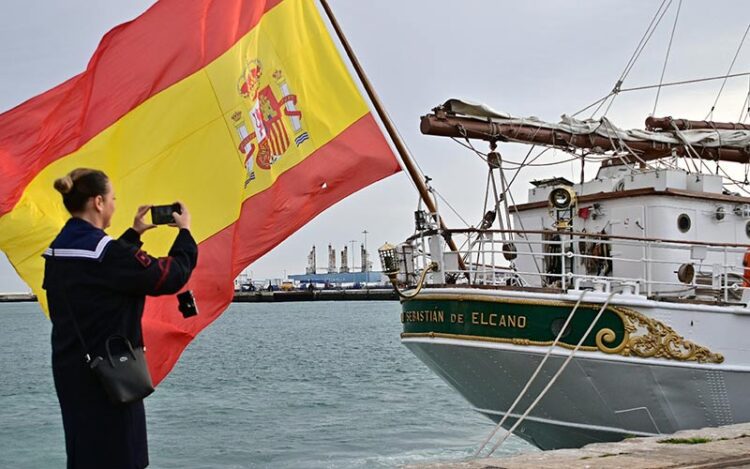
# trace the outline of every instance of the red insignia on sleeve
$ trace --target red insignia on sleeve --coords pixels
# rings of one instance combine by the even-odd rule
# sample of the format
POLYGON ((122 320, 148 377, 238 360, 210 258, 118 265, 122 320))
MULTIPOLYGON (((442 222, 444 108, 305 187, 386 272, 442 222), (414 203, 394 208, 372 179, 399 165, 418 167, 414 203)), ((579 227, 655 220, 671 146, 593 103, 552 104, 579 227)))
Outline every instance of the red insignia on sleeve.
POLYGON ((152 260, 148 254, 144 251, 142 250, 138 250, 135 254, 136 259, 143 267, 147 267, 151 264, 152 260))

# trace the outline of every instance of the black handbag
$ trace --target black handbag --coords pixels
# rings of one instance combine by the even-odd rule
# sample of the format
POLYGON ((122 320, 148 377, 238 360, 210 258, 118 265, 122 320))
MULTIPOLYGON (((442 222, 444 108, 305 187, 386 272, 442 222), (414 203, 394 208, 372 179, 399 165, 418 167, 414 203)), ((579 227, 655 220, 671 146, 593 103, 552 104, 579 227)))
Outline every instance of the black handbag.
POLYGON ((73 309, 67 295, 67 289, 62 287, 61 292, 72 319, 74 327, 85 353, 86 362, 103 387, 109 399, 112 403, 120 405, 127 404, 143 399, 154 392, 154 388, 145 358, 145 347, 134 348, 128 339, 120 335, 111 335, 105 342, 106 357, 96 356, 92 360, 88 348, 77 323, 73 309), (119 347, 123 350, 112 354, 112 345, 113 341, 120 341, 124 347, 119 347))
POLYGON ((89 362, 89 366, 101 383, 111 402, 118 404, 125 404, 140 400, 151 394, 154 389, 145 358, 143 347, 133 348, 127 338, 117 335, 112 335, 105 341, 106 357, 97 356, 89 362), (113 354, 111 350, 112 341, 120 341, 125 346, 123 351, 113 354))

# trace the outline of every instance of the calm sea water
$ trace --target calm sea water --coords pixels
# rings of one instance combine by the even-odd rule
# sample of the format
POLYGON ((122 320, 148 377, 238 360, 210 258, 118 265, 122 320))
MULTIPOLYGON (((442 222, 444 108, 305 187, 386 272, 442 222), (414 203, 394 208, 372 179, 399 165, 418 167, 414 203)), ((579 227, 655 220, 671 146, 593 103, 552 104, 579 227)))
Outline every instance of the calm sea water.
MULTIPOLYGON (((232 468, 265 467, 345 468, 396 467, 404 464, 459 459, 469 456, 493 427, 488 419, 470 410, 468 404, 399 343, 399 304, 394 302, 317 302, 274 304, 234 304, 190 345, 173 371, 146 402, 151 468, 232 468)), ((62 425, 51 376, 49 340, 50 325, 36 304, 0 304, 0 468, 64 468, 65 460, 62 425)), ((533 450, 515 437, 499 451, 509 453, 533 450)))

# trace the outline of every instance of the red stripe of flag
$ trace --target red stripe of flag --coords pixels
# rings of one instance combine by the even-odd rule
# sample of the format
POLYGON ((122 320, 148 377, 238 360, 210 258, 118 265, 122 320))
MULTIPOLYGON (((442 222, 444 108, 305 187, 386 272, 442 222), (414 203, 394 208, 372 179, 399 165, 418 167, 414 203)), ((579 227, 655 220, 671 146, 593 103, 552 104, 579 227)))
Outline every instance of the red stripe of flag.
POLYGON ((263 14, 278 4, 282 0, 190 0, 160 0, 136 20, 117 26, 105 35, 91 59, 85 71, 60 85, 0 115, 0 174, 4 175, 0 189, 0 216, 10 211, 19 199, 24 188, 43 168, 58 159, 75 151, 144 101, 204 67, 226 51, 258 23, 263 14))

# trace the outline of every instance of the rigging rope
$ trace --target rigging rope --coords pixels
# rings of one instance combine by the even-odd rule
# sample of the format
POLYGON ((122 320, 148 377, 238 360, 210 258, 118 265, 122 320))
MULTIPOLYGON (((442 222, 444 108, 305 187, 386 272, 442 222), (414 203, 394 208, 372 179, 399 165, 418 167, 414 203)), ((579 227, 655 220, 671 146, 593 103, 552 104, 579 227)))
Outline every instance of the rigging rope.
POLYGON ((588 291, 584 290, 581 294, 553 342, 549 347, 546 353, 527 382, 501 420, 494 428, 474 453, 473 458, 477 458, 505 422, 507 418, 512 412, 530 387, 545 364, 552 352, 559 342, 562 336, 566 331, 570 322, 575 314, 585 295, 588 291))
MULTIPOLYGON (((678 81, 661 84, 647 85, 628 88, 623 88, 619 89, 618 93, 646 90, 655 88, 659 88, 704 82, 744 76, 750 76, 750 72, 742 72, 740 73, 730 74, 694 79, 678 81)), ((609 94, 571 115, 573 117, 608 99, 608 98, 614 94, 610 92, 609 94)))
MULTIPOLYGON (((614 133, 618 140, 621 152, 623 147, 640 163, 645 165, 650 168, 654 168, 650 164, 645 161, 630 148, 624 141, 617 132, 615 127, 604 115, 601 119, 601 125, 605 125, 607 129, 607 137, 614 149, 615 144, 611 136, 610 132, 614 133)), ((624 166, 634 172, 636 171, 635 166, 629 165, 627 160, 625 160, 620 154, 616 154, 624 166)))
MULTIPOLYGON (((527 161, 536 146, 534 143, 529 150, 521 163, 514 163, 520 167, 515 169, 515 172, 513 177, 507 185, 506 189, 501 192, 498 197, 504 197, 511 187, 519 174, 521 169, 526 166, 532 166, 527 161)), ((475 148, 471 143, 466 136, 467 146, 454 138, 451 139, 465 147, 469 148, 477 154, 483 161, 487 162, 486 154, 484 154, 475 148)), ((542 150, 539 154, 534 157, 531 161, 532 163, 550 149, 547 147, 542 150)), ((540 126, 532 137, 532 140, 536 134, 541 128, 540 126)), ((502 168, 500 169, 509 170, 511 168, 502 168)), ((561 164, 564 162, 554 163, 555 164, 561 164)))
POLYGON ((664 77, 670 54, 674 36, 682 4, 682 0, 679 1, 671 33, 661 74, 659 84, 656 95, 653 109, 651 114, 653 117, 656 113, 657 106, 664 77))
MULTIPOLYGON (((532 163, 535 161, 549 149, 545 148, 536 156, 526 163, 513 161, 503 158, 503 163, 506 163, 510 165, 534 167, 543 167, 552 166, 569 162, 574 161, 580 158, 577 154, 570 158, 546 163, 532 163)), ((454 142, 476 153, 482 160, 486 162, 486 153, 481 152, 471 145, 466 144, 454 137, 450 137, 454 142)), ((506 168, 502 166, 500 167, 504 170, 515 170, 518 168, 506 168)), ((570 152, 563 148, 560 149, 570 154, 570 152)))
MULTIPOLYGON (((615 100, 617 96, 621 91, 621 85, 632 70, 649 41, 671 5, 673 0, 671 0, 665 5, 666 0, 663 0, 640 41, 635 51, 609 95, 611 99, 603 115, 606 116, 615 100)), ((594 111, 590 116, 591 120, 606 102, 606 97, 594 111)))
MULTIPOLYGON (((489 197, 490 189, 490 183, 491 169, 490 172, 488 172, 486 184, 485 189, 485 194, 483 207, 482 214, 482 218, 487 212, 487 205, 489 197)), ((481 223, 477 226, 481 226, 481 223)))
POLYGON ((738 118, 738 122, 742 123, 746 119, 749 114, 750 116, 750 80, 749 78, 748 85, 748 92, 746 96, 745 100, 742 106, 739 119, 738 118), (743 115, 744 113, 745 117, 743 119, 743 115))
POLYGON ((734 179, 725 171, 723 167, 719 166, 718 169, 722 173, 723 177, 730 181, 732 185, 749 196, 750 196, 750 192, 745 186, 750 184, 747 177, 747 165, 746 163, 745 177, 745 181, 743 182, 734 179))
POLYGON ((604 101, 614 94, 611 91, 610 93, 596 101, 592 103, 578 111, 572 114, 571 117, 574 117, 584 112, 594 106, 604 101))
MULTIPOLYGON (((500 202, 502 201, 504 210, 502 211, 505 213, 498 213, 498 217, 502 230, 502 215, 504 214, 506 218, 506 222, 508 229, 511 229, 510 211, 507 202, 508 198, 507 195, 510 190, 510 186, 520 172, 521 168, 519 168, 514 176, 513 181, 509 184, 505 176, 505 172, 499 169, 501 187, 503 195, 499 197, 497 193, 497 189, 494 177, 491 172, 494 193, 497 204, 497 211, 500 212, 500 202)), ((503 240, 505 240, 505 235, 502 235, 503 240)))
POLYGON ((466 226, 467 227, 471 227, 471 226, 459 213, 447 200, 445 197, 443 197, 433 186, 432 190, 449 208, 466 226))
POLYGON ((519 417, 513 425, 493 447, 488 454, 487 457, 491 456, 497 449, 508 437, 525 419, 541 400, 566 368, 574 356, 576 354, 607 307, 615 294, 614 290, 609 295, 592 322, 575 347, 568 356, 560 368, 533 402, 529 406, 522 416, 519 417))
MULTIPOLYGON (((510 190, 513 184, 520 173, 529 157, 536 146, 537 145, 532 145, 521 164, 516 170, 512 178, 503 191, 498 197, 505 197, 510 190)), ((548 150, 544 149, 536 158, 538 158, 542 154, 548 150)))
POLYGON ((690 160, 694 166, 697 174, 701 172, 700 168, 694 163, 693 155, 700 161, 701 167, 705 167, 708 172, 711 172, 710 168, 703 162, 701 155, 697 152, 695 150, 676 125, 672 120, 671 124, 674 130, 675 135, 680 139, 687 150, 687 155, 689 156, 690 160))
POLYGON ((653 17, 637 46, 621 75, 617 82, 623 82, 632 69, 653 33, 664 15, 670 6, 671 6, 672 0, 665 6, 667 0, 663 0, 653 17), (655 25, 654 23, 658 16, 658 20, 655 25), (662 12, 662 7, 665 10, 662 12))
MULTIPOLYGON (((741 182, 735 179, 728 174, 724 168, 719 165, 717 160, 716 172, 717 176, 721 172, 724 178, 730 181, 737 188, 748 195, 750 195, 750 191, 744 187, 746 185, 750 183, 748 180, 748 166, 746 162, 745 167, 745 180, 741 182)), ((695 166, 691 152, 698 158, 702 166, 710 173, 710 169, 704 162, 701 156, 688 140, 684 136, 674 123, 672 125, 676 135, 681 139, 687 150, 687 154, 694 166, 695 166)), ((696 167, 696 172, 700 173, 700 169, 696 167)))
POLYGON ((742 76, 750 76, 750 72, 740 72, 742 73, 728 74, 704 78, 695 79, 672 82, 670 82, 660 85, 648 85, 621 89, 620 92, 627 92, 645 90, 660 87, 675 86, 687 84, 697 83, 716 80, 739 77, 742 76))
POLYGON ((605 117, 608 113, 610 109, 613 104, 616 97, 619 93, 618 91, 618 93, 614 93, 602 116, 605 117))
MULTIPOLYGON (((533 145, 527 153, 524 159, 519 165, 513 178, 507 186, 500 196, 505 197, 507 195, 513 205, 514 210, 518 217, 516 219, 522 231, 526 231, 517 208, 517 205, 513 197, 512 191, 510 190, 513 183, 523 167, 528 166, 539 158, 550 149, 549 147, 545 148, 536 155, 531 161, 527 163, 529 157, 535 146, 533 145)), ((468 138, 466 138, 467 144, 465 144, 454 138, 451 139, 455 142, 474 151, 486 163, 486 155, 484 155, 472 145, 468 138)), ((533 255, 533 250, 530 245, 533 261, 538 272, 541 273, 541 270, 535 255, 533 255)), ((496 201, 499 196, 496 195, 496 201)), ((510 228, 510 223, 508 227, 510 228)))
MULTIPOLYGON (((613 148, 616 148, 617 146, 612 138, 612 132, 615 136, 619 144, 619 152, 623 152, 623 149, 642 165, 650 169, 656 169, 656 166, 645 160, 633 150, 627 144, 617 132, 617 128, 611 122, 609 119, 603 116, 600 120, 600 127, 604 126, 606 131, 606 136, 613 148)), ((633 172, 637 171, 634 165, 631 165, 617 150, 613 150, 614 157, 618 158, 622 164, 633 172)), ((584 161, 588 159, 596 161, 598 160, 590 155, 582 155, 581 157, 584 161)), ((666 163, 663 164, 666 166, 671 166, 666 163)))
MULTIPOLYGON (((749 23, 743 35, 737 50, 733 59, 730 64, 729 68, 726 75, 730 74, 733 67, 742 48, 749 31, 750 31, 750 23, 749 23)), ((721 86, 714 102, 705 120, 710 120, 712 117, 716 106, 726 84, 728 78, 725 78, 721 86)))
MULTIPOLYGON (((508 195, 513 206, 514 211, 518 217, 516 219, 521 229, 521 232, 526 232, 521 215, 518 209, 518 204, 514 201, 513 193, 509 191, 508 195)), ((528 244, 529 250, 536 269, 537 269, 537 273, 541 274, 542 270, 541 269, 538 262, 537 256, 534 252, 532 244, 528 244)), ((522 233, 518 235, 527 240, 528 240, 528 237, 522 233)))

